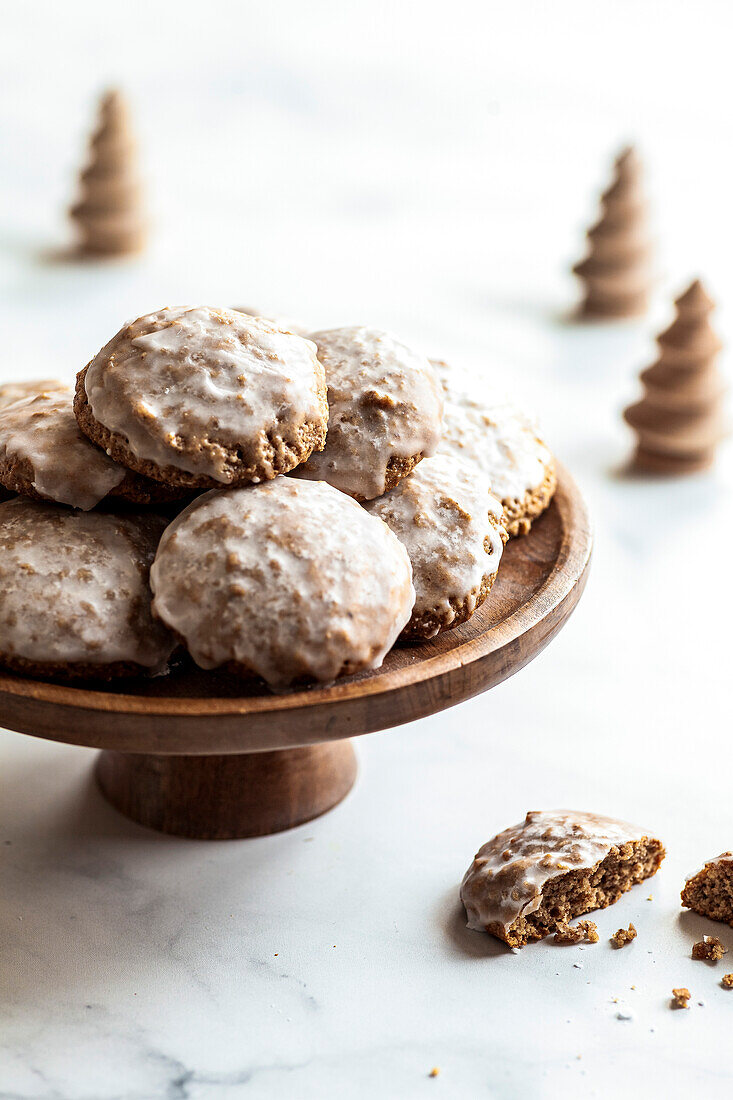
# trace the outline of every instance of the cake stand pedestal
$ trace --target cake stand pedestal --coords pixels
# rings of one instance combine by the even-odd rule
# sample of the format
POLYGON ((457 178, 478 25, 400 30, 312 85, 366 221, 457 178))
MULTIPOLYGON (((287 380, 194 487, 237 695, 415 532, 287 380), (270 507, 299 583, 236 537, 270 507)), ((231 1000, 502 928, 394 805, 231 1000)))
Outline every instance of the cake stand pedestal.
POLYGON ((200 756, 135 754, 106 750, 100 753, 96 765, 96 776, 103 793, 118 810, 139 823, 164 832, 204 839, 222 839, 270 834, 307 821, 329 810, 344 798, 353 785, 357 773, 356 756, 350 739, 283 750, 242 754, 200 756))
POLYGON ((351 789, 357 772, 351 736, 389 728, 435 713, 495 686, 533 659, 561 628, 580 599, 589 567, 591 539, 586 509, 572 478, 560 467, 555 499, 527 536, 511 541, 506 547, 496 583, 483 607, 466 624, 420 644, 395 646, 379 670, 342 679, 333 685, 272 696, 261 683, 186 667, 165 678, 138 680, 94 688, 74 687, 0 673, 0 726, 48 739, 102 749, 95 770, 102 792, 119 811, 145 826, 184 837, 220 839, 265 835, 308 821, 336 805, 351 789))

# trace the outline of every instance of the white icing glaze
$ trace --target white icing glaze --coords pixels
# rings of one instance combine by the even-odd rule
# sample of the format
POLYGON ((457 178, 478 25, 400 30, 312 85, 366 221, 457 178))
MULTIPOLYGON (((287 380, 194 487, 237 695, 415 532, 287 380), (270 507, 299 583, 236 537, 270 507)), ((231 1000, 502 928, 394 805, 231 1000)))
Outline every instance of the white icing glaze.
POLYGON ((357 503, 325 483, 302 482, 292 478, 278 478, 265 484, 227 491, 213 491, 195 500, 170 526, 163 537, 151 574, 155 611, 187 644, 192 657, 204 669, 235 661, 258 674, 277 690, 301 678, 331 681, 343 672, 378 667, 410 617, 414 599, 409 559, 404 548, 383 522, 366 514, 357 503))
POLYGON ((483 383, 451 369, 448 365, 439 361, 432 361, 446 396, 442 436, 437 453, 451 454, 479 468, 488 476, 492 492, 504 502, 523 498, 528 491, 538 488, 545 478, 546 468, 552 461, 550 451, 538 437, 536 427, 532 420, 505 397, 483 383))
POLYGON ((406 459, 434 454, 439 441, 442 412, 442 393, 427 358, 412 350, 388 333, 363 327, 347 327, 313 333, 311 337, 317 344, 319 358, 325 367, 329 407, 329 430, 324 450, 313 454, 297 471, 298 476, 326 481, 357 499, 370 500, 385 492, 387 464, 392 457, 406 459))
POLYGON ((368 511, 384 520, 407 549, 412 565, 416 599, 412 618, 417 618, 433 611, 444 629, 456 618, 452 602, 460 604, 467 600, 472 615, 483 577, 496 575, 503 550, 502 529, 502 504, 490 495, 488 478, 458 459, 442 455, 437 455, 424 460, 394 488, 383 496, 364 505, 368 511))
POLYGON ((316 357, 314 344, 299 336, 279 331, 268 322, 234 311, 199 307, 162 309, 126 325, 90 362, 85 381, 86 396, 95 419, 109 430, 125 439, 137 458, 228 483, 234 479, 227 465, 227 451, 242 451, 247 461, 268 467, 270 451, 268 437, 299 445, 296 432, 304 425, 323 425, 323 370, 316 357))
POLYGON ((645 835, 643 830, 623 821, 590 813, 563 810, 528 812, 525 821, 502 832, 481 847, 463 879, 460 894, 468 916, 467 927, 484 932, 488 925, 497 923, 508 929, 518 917, 533 913, 541 906, 545 884, 557 875, 576 870, 593 868, 607 856, 613 847, 620 847, 645 835))
POLYGON ((71 387, 58 380, 30 380, 26 381, 19 381, 0 384, 0 410, 11 404, 30 396, 34 396, 45 390, 69 391, 71 387))
POLYGON ((124 479, 126 471, 92 443, 79 429, 73 410, 71 393, 64 387, 42 391, 20 400, 0 411, 0 458, 25 461, 32 467, 32 487, 45 498, 84 510, 93 508, 124 479))
POLYGON ((165 627, 151 618, 148 570, 166 521, 152 514, 116 516, 99 512, 81 512, 17 497, 0 505, 0 654, 39 663, 84 663, 104 665, 119 661, 132 662, 153 670, 163 666, 175 644, 165 627))

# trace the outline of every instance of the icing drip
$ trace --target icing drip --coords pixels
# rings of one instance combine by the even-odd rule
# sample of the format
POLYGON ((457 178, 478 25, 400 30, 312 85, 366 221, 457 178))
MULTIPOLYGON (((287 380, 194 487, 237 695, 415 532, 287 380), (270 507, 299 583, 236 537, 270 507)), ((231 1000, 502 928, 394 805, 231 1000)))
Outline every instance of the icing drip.
POLYGON ((292 443, 303 424, 323 424, 323 371, 315 355, 315 345, 299 336, 281 332, 265 321, 237 312, 202 307, 165 309, 136 320, 121 330, 89 364, 85 381, 87 399, 96 421, 125 440, 136 457, 163 467, 171 465, 189 473, 207 476, 225 484, 232 480, 230 454, 243 452, 248 463, 269 469, 274 440, 292 443))
POLYGON ((71 511, 53 504, 40 503, 18 497, 0 505, 0 654, 40 663, 82 663, 105 665, 115 662, 133 662, 151 670, 163 667, 175 644, 165 628, 151 617, 148 571, 166 521, 152 514, 116 516, 108 513, 71 511))
POLYGON ((298 470, 298 475, 313 480, 324 480, 359 500, 369 500, 382 494, 386 489, 387 469, 390 459, 413 459, 434 454, 439 441, 442 412, 442 397, 428 360, 386 332, 362 327, 348 327, 317 332, 310 336, 317 344, 319 358, 325 367, 329 407, 329 430, 324 450, 313 454, 298 470))
POLYGON ((44 390, 0 410, 0 459, 8 463, 19 461, 30 464, 33 488, 45 498, 84 510, 93 508, 124 479, 126 471, 87 439, 79 429, 73 411, 71 394, 66 388, 44 390))
POLYGON ((366 514, 357 503, 326 484, 279 478, 264 484, 222 492, 215 490, 195 500, 170 526, 163 537, 151 574, 155 612, 185 641, 193 658, 204 669, 234 661, 259 675, 274 688, 281 689, 302 678, 330 681, 342 673, 378 667, 408 620, 415 600, 407 552, 384 523, 366 514))
POLYGON ((412 565, 416 596, 413 619, 437 611, 434 633, 450 624, 456 616, 455 606, 469 599, 469 614, 473 613, 480 587, 485 576, 492 576, 497 572, 503 549, 501 503, 490 495, 488 478, 459 460, 448 456, 436 455, 421 462, 412 473, 385 495, 364 505, 368 512, 383 519, 407 549, 412 565))

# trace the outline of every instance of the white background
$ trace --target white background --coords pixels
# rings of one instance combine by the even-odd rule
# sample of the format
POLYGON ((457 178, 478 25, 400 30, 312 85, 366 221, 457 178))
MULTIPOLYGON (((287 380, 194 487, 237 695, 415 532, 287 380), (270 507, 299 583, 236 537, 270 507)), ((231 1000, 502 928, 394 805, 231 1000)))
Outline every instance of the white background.
POLYGON ((733 965, 733 932, 681 913, 678 896, 685 874, 733 842, 730 748, 731 454, 723 449, 714 472, 683 481, 649 484, 620 475, 632 442, 618 414, 637 393, 636 373, 653 358, 653 334, 670 319, 670 298, 698 273, 719 303, 717 330, 729 335, 733 302, 730 5, 710 2, 516 3, 150 3, 3 4, 0 39, 0 377, 75 373, 127 318, 171 303, 252 304, 320 324, 365 323, 387 327, 426 350, 483 370, 538 409, 549 441, 575 474, 593 511, 597 546, 588 590, 568 627, 534 664, 487 695, 430 719, 361 740, 359 784, 341 807, 313 824, 263 840, 223 843, 177 842, 134 827, 107 807, 90 783, 91 751, 0 734, 0 1097, 27 1100, 231 1100, 278 1097, 490 1097, 731 1096, 733 997, 718 982, 733 965), (586 949, 539 944, 515 956, 487 937, 464 931, 457 885, 478 844, 531 809, 560 805, 616 814, 658 831, 670 852, 658 877, 597 917, 602 942, 586 949), (127 264, 73 266, 57 258, 69 235, 64 220, 98 92, 117 80, 134 103, 155 228, 148 254, 127 264), (614 151, 631 138, 648 166, 660 275, 653 311, 639 323, 578 327, 564 319, 578 292, 570 275, 614 151), (731 950, 727 967, 690 961, 690 946, 703 930, 719 933, 731 950), (632 946, 614 953, 607 936, 632 919, 640 932, 632 946), (681 984, 694 992, 689 1012, 669 1011, 670 989, 681 984))

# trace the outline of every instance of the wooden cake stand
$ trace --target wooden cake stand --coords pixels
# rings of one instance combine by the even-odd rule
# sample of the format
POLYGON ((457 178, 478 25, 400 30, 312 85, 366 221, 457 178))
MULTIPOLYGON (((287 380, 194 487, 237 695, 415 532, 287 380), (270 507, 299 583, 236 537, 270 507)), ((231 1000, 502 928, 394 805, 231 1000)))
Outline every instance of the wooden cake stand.
POLYGON ((497 580, 485 605, 468 622, 427 642, 395 647, 378 671, 348 677, 332 685, 275 696, 259 683, 201 671, 188 665, 167 677, 126 682, 107 687, 73 687, 0 673, 0 726, 47 739, 102 749, 95 768, 102 792, 119 811, 143 825, 181 836, 216 839, 264 835, 307 821, 335 806, 353 786, 357 770, 350 737, 392 727, 432 714, 485 691, 520 669, 539 653, 567 620, 584 589, 592 543, 585 506, 573 480, 561 468, 555 501, 527 535, 507 544, 497 580))

